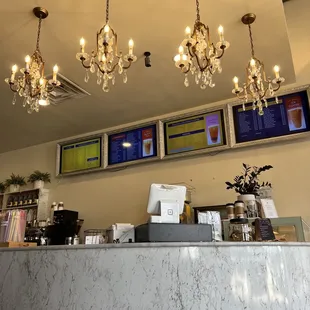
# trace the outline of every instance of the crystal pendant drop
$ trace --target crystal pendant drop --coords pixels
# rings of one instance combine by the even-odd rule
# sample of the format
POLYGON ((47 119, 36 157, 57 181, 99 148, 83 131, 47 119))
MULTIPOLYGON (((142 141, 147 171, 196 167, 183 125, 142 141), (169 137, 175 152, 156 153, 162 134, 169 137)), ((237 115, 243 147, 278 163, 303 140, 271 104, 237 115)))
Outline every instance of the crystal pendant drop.
POLYGON ((207 88, 207 85, 204 83, 203 82, 200 86, 201 89, 203 90, 207 88))
POLYGON ((278 97, 275 97, 275 101, 277 105, 279 102, 278 97))
POLYGON ((22 104, 23 107, 26 107, 27 103, 27 99, 25 97, 22 104))
POLYGON ((30 106, 27 110, 28 115, 29 114, 32 114, 32 108, 30 106))
POLYGON ((245 110, 245 104, 243 102, 242 106, 244 112, 245 110))
POLYGON ((21 88, 18 93, 21 98, 23 95, 23 88, 21 88))
POLYGON ((127 75, 126 70, 124 70, 123 75, 123 82, 126 83, 127 83, 128 78, 127 75))
POLYGON ((259 110, 258 114, 261 116, 265 115, 264 114, 264 113, 262 108, 259 108, 259 110))
POLYGON ((118 73, 121 74, 123 73, 123 67, 121 66, 119 66, 118 73))
POLYGON ((93 64, 91 64, 90 71, 92 73, 96 72, 95 71, 95 65, 93 64))
POLYGON ((115 75, 113 73, 112 80, 112 85, 115 85, 115 75))
POLYGON ((84 81, 87 83, 89 80, 89 73, 87 69, 86 71, 84 81))
POLYGON ((184 83, 185 87, 188 87, 189 85, 189 81, 186 73, 185 76, 184 83))
POLYGON ((15 105, 16 103, 16 93, 14 93, 12 101, 12 105, 15 105))
POLYGON ((195 75, 195 82, 198 86, 199 83, 199 79, 200 80, 197 73, 195 75))
POLYGON ((264 104, 267 109, 268 105, 268 104, 266 99, 263 99, 264 104))
POLYGON ((102 80, 101 81, 101 77, 99 75, 97 79, 97 84, 100 85, 102 80))

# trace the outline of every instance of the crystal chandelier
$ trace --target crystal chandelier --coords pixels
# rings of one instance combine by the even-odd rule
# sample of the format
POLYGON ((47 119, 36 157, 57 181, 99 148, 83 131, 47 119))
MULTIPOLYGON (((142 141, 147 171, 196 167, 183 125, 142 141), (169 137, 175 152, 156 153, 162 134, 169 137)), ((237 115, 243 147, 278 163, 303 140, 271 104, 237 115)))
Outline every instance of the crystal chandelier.
POLYGON ((115 69, 123 78, 123 82, 127 83, 127 69, 129 69, 132 63, 136 61, 137 57, 133 53, 133 49, 134 43, 132 39, 129 40, 129 53, 123 56, 121 51, 118 54, 117 43, 117 35, 113 28, 109 25, 109 0, 106 0, 106 23, 97 33, 96 46, 96 50, 92 50, 91 55, 85 52, 85 42, 84 38, 80 38, 80 52, 76 54, 76 57, 81 63, 86 70, 85 78, 85 82, 88 82, 89 78, 89 71, 94 74, 97 68, 97 83, 99 86, 102 82, 102 89, 105 93, 109 91, 109 79, 114 86, 115 82, 115 69))
POLYGON ((229 43, 224 40, 223 27, 219 26, 218 30, 220 41, 215 45, 212 43, 210 38, 209 27, 204 24, 200 21, 200 15, 199 0, 196 0, 196 20, 194 25, 194 29, 192 33, 190 28, 186 27, 185 32, 186 38, 184 39, 179 47, 178 53, 174 58, 175 64, 177 68, 180 68, 181 72, 185 74, 184 84, 187 88, 189 85, 188 73, 191 72, 194 77, 196 84, 200 84, 200 89, 206 89, 208 85, 212 89, 215 85, 212 79, 213 75, 216 71, 221 73, 222 69, 220 59, 224 54, 225 50, 229 47, 229 43))
POLYGON ((23 103, 23 107, 27 108, 27 112, 30 114, 34 111, 39 112, 39 107, 49 105, 48 93, 54 90, 55 87, 60 85, 60 81, 57 81, 58 66, 56 64, 53 68, 53 78, 49 80, 45 79, 44 74, 44 61, 41 54, 39 46, 41 26, 42 19, 44 19, 48 16, 48 12, 45 8, 37 7, 33 9, 34 15, 39 19, 37 37, 36 48, 32 56, 27 55, 25 58, 25 67, 20 70, 23 75, 16 76, 17 70, 18 70, 17 65, 12 65, 11 77, 4 80, 10 87, 10 88, 14 93, 12 104, 15 105, 16 101, 17 93, 24 98, 23 103))
MULTIPOLYGON (((275 75, 275 79, 267 78, 266 75, 263 62, 258 59, 255 56, 253 40, 251 28, 251 24, 256 20, 256 15, 252 13, 248 13, 241 18, 243 24, 248 25, 251 48, 251 54, 252 56, 246 68, 247 79, 242 88, 238 84, 238 79, 236 76, 233 78, 234 88, 232 91, 242 102, 243 110, 245 110, 245 103, 252 101, 252 107, 255 111, 258 107, 258 115, 264 115, 263 108, 264 107, 268 108, 267 97, 273 97, 276 91, 280 90, 281 85, 285 80, 279 73, 280 69, 277 65, 273 68, 275 75)), ((276 96, 276 103, 278 103, 278 99, 276 96)))

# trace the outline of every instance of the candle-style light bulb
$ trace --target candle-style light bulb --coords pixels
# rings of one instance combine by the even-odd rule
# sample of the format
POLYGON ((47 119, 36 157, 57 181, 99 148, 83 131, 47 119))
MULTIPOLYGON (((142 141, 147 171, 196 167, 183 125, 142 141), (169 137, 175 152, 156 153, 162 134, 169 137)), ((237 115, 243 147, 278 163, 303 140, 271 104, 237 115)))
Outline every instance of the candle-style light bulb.
POLYGON ((280 69, 278 65, 275 65, 273 69, 275 73, 276 79, 279 79, 280 78, 280 74, 279 73, 280 69))
POLYGON ((176 62, 180 61, 181 57, 180 54, 177 54, 174 58, 175 63, 176 62))
POLYGON ((131 39, 130 39, 128 44, 129 48, 129 55, 133 55, 133 53, 134 41, 131 39))
POLYGON ((179 46, 178 51, 181 56, 184 52, 184 50, 183 46, 179 46))
POLYGON ((57 74, 59 69, 57 65, 57 63, 53 68, 53 82, 56 82, 57 80, 57 74))
POLYGON ((13 82, 15 78, 15 74, 16 74, 18 68, 16 64, 12 66, 11 78, 11 82, 13 82))
POLYGON ((238 81, 238 77, 235 76, 233 79, 233 82, 236 90, 239 89, 238 81))
POLYGON ((224 29, 222 25, 220 25, 218 29, 218 31, 221 43, 223 40, 224 42, 224 37, 223 32, 224 34, 224 29))
POLYGON ((85 41, 83 37, 80 39, 81 53, 84 53, 85 43, 85 41))
POLYGON ((31 59, 29 55, 28 54, 25 58, 25 62, 26 68, 25 68, 27 72, 29 70, 30 62, 31 59))
POLYGON ((185 30, 185 33, 188 38, 190 38, 191 30, 189 26, 187 26, 185 30))

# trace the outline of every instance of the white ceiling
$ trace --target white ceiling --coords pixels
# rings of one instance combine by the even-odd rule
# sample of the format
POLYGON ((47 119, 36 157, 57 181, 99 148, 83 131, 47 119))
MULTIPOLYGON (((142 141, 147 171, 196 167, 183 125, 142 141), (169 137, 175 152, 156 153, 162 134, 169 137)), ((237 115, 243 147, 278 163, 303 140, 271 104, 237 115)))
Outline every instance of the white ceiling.
POLYGON ((181 0, 131 0, 127 1, 111 0, 110 7, 110 22, 118 34, 120 50, 126 50, 129 37, 135 40, 135 53, 139 59, 128 72, 128 84, 123 84, 121 78, 117 77, 116 84, 109 93, 104 93, 96 83, 94 74, 87 85, 84 81, 84 69, 74 56, 79 49, 79 40, 82 35, 86 40, 86 51, 94 49, 96 32, 105 22, 105 1, 101 0, 81 1, 71 0, 26 0, 3 1, 0 10, 0 40, 2 47, 0 51, 0 89, 1 95, 0 128, 1 134, 0 153, 11 150, 122 124, 221 100, 232 97, 232 79, 236 74, 243 80, 244 68, 250 56, 247 28, 240 21, 241 15, 252 11, 258 17, 253 29, 257 57, 264 61, 267 72, 271 74, 273 65, 279 64, 288 84, 296 81, 286 27, 282 0, 233 0, 201 1, 201 20, 210 26, 211 34, 214 41, 218 41, 217 28, 221 23, 224 27, 225 37, 231 44, 222 61, 223 69, 222 74, 215 76, 216 88, 202 90, 193 83, 191 87, 185 88, 183 84, 183 76, 174 65, 172 60, 184 35, 184 30, 187 25, 193 26, 195 18, 195 1, 181 0), (31 13, 34 6, 44 6, 50 13, 48 18, 42 22, 41 43, 41 51, 46 62, 47 73, 51 73, 52 66, 57 63, 62 74, 76 83, 92 94, 84 99, 64 102, 57 106, 50 106, 37 113, 30 115, 22 108, 20 100, 14 107, 11 103, 13 94, 3 80, 10 75, 10 68, 15 62, 20 68, 23 64, 25 55, 32 53, 35 47, 37 20, 31 13), (146 50, 151 52, 152 68, 145 68, 143 55, 146 50))

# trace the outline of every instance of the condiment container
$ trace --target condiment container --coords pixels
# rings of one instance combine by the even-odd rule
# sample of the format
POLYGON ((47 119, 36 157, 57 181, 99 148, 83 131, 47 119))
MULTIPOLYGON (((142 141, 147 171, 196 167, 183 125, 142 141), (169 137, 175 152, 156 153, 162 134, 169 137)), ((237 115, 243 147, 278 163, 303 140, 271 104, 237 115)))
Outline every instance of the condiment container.
POLYGON ((242 201, 235 201, 234 206, 234 210, 235 218, 244 218, 245 216, 244 202, 242 201))
POLYGON ((232 219, 235 218, 234 204, 233 203, 230 203, 226 204, 227 217, 228 219, 232 219))
POLYGON ((63 202, 59 202, 58 206, 58 210, 64 210, 64 203, 63 202))
POLYGON ((232 241, 246 242, 253 241, 252 229, 249 227, 249 223, 248 219, 244 218, 238 218, 230 220, 229 229, 229 240, 232 241))

